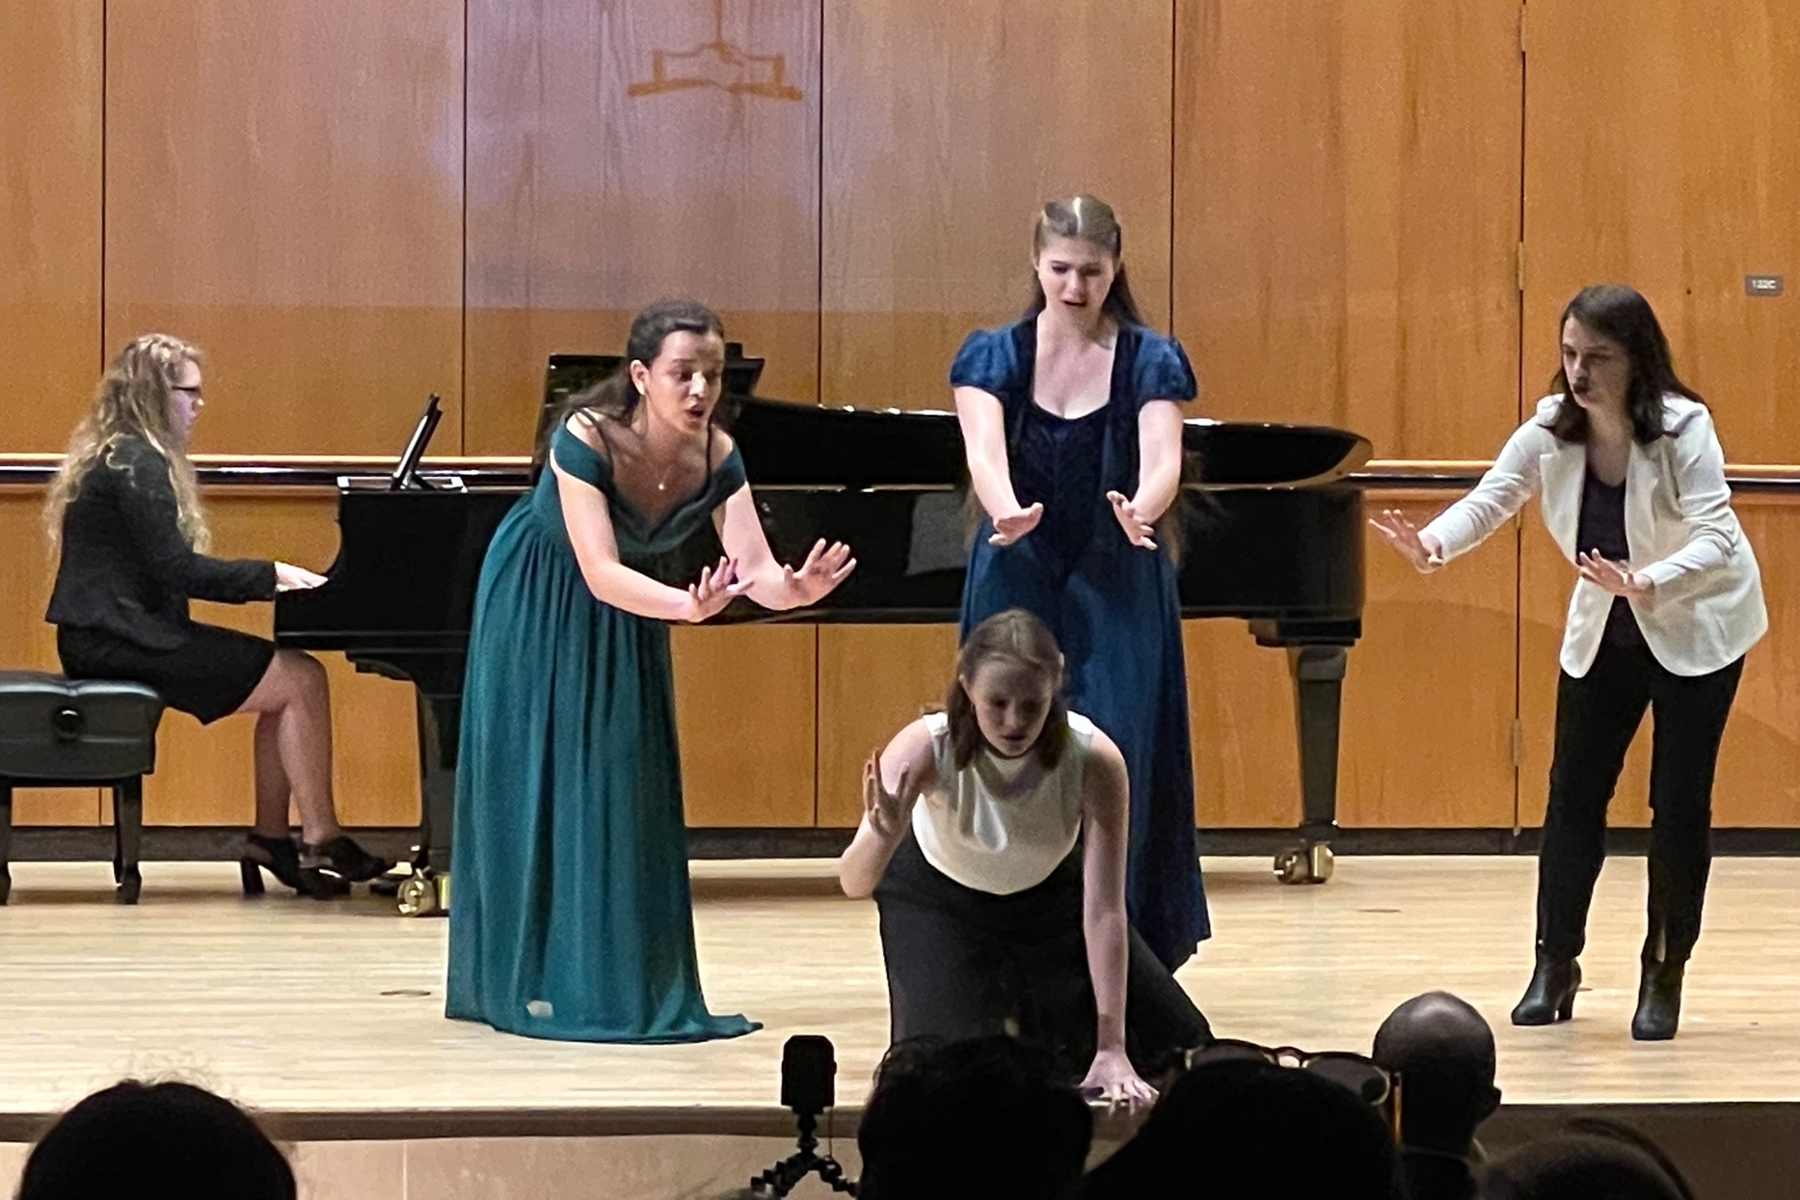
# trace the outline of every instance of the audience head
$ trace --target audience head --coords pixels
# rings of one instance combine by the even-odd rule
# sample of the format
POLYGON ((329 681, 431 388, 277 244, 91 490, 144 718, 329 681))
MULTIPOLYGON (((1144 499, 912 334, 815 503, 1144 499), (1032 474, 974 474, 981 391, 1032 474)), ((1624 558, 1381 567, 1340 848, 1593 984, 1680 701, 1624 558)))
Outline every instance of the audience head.
POLYGON ((880 1068, 857 1135, 863 1165, 859 1193, 863 1200, 1050 1200, 1081 1176, 1093 1131, 1090 1111, 1047 1052, 1011 1038, 992 1036, 945 1043, 930 1039, 913 1039, 893 1047, 880 1068))
POLYGON ((1429 992, 1402 1003, 1385 1020, 1375 1035, 1373 1057, 1380 1066, 1400 1076, 1400 1140, 1403 1145, 1466 1156, 1476 1128, 1500 1106, 1500 1092, 1495 1088, 1496 1050, 1492 1030, 1476 1008, 1446 992, 1429 992))
POLYGON ((1067 706, 1062 694, 1064 659, 1053 633, 1038 617, 1021 608, 1002 611, 975 626, 962 646, 945 704, 953 761, 958 768, 966 767, 984 745, 1003 758, 1016 758, 1035 751, 1045 769, 1056 766, 1067 740, 1067 706))
POLYGON ((1122 259, 1122 229, 1112 208, 1092 195, 1077 195, 1044 202, 1033 225, 1033 298, 1026 315, 1034 316, 1052 305, 1083 323, 1107 316, 1117 324, 1142 324, 1141 318, 1130 289, 1122 259))
POLYGON ((193 1085, 177 1082, 145 1083, 129 1079, 87 1097, 67 1112, 34 1146, 21 1176, 16 1200, 111 1200, 156 1191, 190 1200, 295 1200, 296 1179, 283 1153, 249 1115, 230 1102, 193 1085))
POLYGON ((1482 1200, 1695 1200, 1680 1170, 1654 1143, 1632 1129, 1602 1120, 1583 1119, 1570 1122, 1566 1133, 1525 1145, 1491 1164, 1483 1174, 1479 1194, 1482 1200))
POLYGON ((1394 1154, 1386 1122, 1378 1112, 1348 1088, 1309 1071, 1263 1062, 1234 1059, 1201 1064, 1176 1080, 1135 1136, 1087 1178, 1079 1195, 1085 1200, 1143 1200, 1150 1197, 1243 1198, 1283 1195, 1328 1195, 1337 1200, 1390 1200, 1394 1177, 1394 1154))

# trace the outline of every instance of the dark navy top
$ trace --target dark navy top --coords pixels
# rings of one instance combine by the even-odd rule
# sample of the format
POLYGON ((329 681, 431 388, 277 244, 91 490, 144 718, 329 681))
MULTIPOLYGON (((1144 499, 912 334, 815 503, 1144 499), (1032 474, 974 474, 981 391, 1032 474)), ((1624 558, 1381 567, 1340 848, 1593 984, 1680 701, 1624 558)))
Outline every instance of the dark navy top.
MULTIPOLYGON (((1625 524, 1625 483, 1610 485, 1603 482, 1591 468, 1586 471, 1577 534, 1578 550, 1600 555, 1614 562, 1629 562, 1630 553, 1625 524)), ((1625 647, 1646 647, 1627 598, 1619 596, 1614 598, 1603 634, 1603 643, 1625 647)))

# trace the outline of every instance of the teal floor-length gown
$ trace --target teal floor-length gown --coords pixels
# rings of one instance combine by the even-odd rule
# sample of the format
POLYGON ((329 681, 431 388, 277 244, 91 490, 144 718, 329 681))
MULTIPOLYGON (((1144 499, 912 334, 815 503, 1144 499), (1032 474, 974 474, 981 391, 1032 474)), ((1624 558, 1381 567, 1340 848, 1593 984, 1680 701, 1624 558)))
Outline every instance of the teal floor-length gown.
MULTIPOLYGON (((446 1014, 530 1037, 602 1042, 681 1042, 742 1035, 759 1027, 741 1016, 716 1016, 705 1008, 696 966, 667 625, 598 602, 583 579, 564 524, 555 474, 548 469, 497 529, 481 571, 469 648, 456 793, 446 1014)), ((608 501, 621 561, 652 576, 746 479, 735 448, 697 491, 652 523, 615 486, 607 459, 562 427, 552 437, 551 452, 564 471, 599 488, 608 501)))

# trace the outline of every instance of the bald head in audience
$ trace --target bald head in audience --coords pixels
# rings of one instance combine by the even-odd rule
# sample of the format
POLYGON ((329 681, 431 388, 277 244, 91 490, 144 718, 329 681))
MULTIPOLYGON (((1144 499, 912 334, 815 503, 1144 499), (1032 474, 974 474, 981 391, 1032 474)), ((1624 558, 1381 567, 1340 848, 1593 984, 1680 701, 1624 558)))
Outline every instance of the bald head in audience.
POLYGON ((1442 991, 1423 994, 1401 1004, 1385 1020, 1375 1035, 1373 1057, 1381 1066, 1400 1075, 1401 1145, 1461 1156, 1469 1155, 1475 1129, 1498 1108, 1501 1094, 1495 1086, 1496 1049, 1491 1027, 1475 1008, 1454 995, 1442 991))

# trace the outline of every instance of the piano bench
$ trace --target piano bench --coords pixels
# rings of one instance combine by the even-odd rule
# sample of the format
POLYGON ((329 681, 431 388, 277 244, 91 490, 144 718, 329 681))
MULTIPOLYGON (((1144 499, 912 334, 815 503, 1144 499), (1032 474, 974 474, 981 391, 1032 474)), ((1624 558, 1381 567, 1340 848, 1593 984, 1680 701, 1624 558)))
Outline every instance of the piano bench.
POLYGON ((114 873, 118 903, 136 904, 141 886, 138 862, 142 820, 142 776, 155 770, 155 736, 165 706, 156 691, 137 683, 105 680, 70 680, 59 675, 30 671, 0 671, 0 905, 8 900, 11 883, 9 868, 13 789, 20 786, 81 787, 111 786, 114 800, 114 873))

